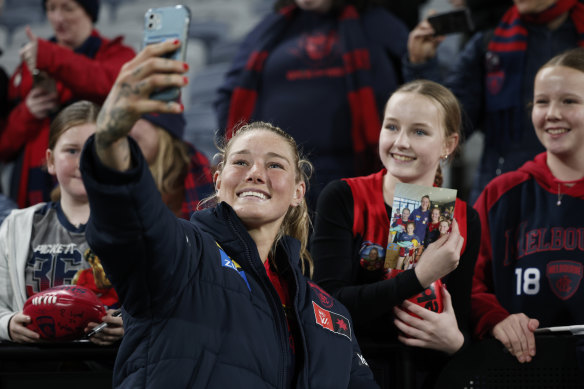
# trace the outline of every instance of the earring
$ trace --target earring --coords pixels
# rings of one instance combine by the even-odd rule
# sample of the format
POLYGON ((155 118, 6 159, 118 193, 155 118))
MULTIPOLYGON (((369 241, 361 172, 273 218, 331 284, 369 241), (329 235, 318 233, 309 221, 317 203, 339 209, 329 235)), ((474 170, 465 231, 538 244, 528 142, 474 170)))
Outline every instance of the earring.
POLYGON ((443 162, 446 162, 449 156, 450 155, 446 154, 445 155, 440 157, 443 162))

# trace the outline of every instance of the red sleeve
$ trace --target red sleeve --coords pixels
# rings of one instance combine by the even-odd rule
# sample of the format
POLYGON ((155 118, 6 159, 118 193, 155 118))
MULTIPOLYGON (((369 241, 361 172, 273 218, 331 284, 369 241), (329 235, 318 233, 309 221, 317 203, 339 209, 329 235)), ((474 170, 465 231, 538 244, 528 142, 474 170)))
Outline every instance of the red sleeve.
POLYGON ((29 111, 24 101, 32 86, 32 78, 27 67, 20 64, 10 79, 8 89, 8 97, 10 101, 17 103, 8 116, 5 123, 0 131, 0 161, 9 161, 15 158, 16 154, 20 151, 26 142, 35 137, 44 126, 43 120, 36 119, 29 111))
POLYGON ((488 336, 495 325, 509 316, 509 312, 501 306, 495 294, 492 267, 493 262, 491 240, 503 237, 491 237, 491 232, 489 216, 489 211, 509 189, 523 180, 516 173, 510 173, 499 177, 488 185, 477 200, 474 206, 479 215, 481 224, 481 236, 480 247, 474 273, 471 297, 471 317, 474 328, 474 335, 480 339, 488 336))
POLYGON ((86 99, 101 104, 109 92, 123 64, 134 57, 135 53, 132 48, 122 45, 121 38, 110 40, 102 38, 102 44, 94 59, 77 53, 53 43, 42 39, 38 39, 37 69, 45 71, 61 82, 77 99, 86 99))

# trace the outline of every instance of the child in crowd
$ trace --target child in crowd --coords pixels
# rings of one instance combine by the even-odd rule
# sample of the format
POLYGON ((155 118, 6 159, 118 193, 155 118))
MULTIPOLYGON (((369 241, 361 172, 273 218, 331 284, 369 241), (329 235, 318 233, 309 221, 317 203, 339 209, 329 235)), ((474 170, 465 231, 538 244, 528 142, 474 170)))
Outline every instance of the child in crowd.
MULTIPOLYGON (((429 186, 442 184, 440 162, 455 153, 460 139, 461 113, 458 102, 450 91, 436 83, 422 80, 403 85, 390 98, 386 105, 380 135, 379 157, 386 168, 370 176, 343 179, 329 184, 319 198, 312 244, 312 253, 315 260, 315 280, 348 307, 355 322, 356 330, 362 340, 378 344, 382 342, 396 342, 396 331, 388 324, 393 322, 402 334, 397 338, 406 345, 437 350, 431 361, 415 363, 417 373, 435 373, 449 356, 460 350, 470 337, 469 305, 472 276, 479 244, 480 226, 477 213, 463 201, 456 200, 455 222, 451 233, 432 244, 424 251, 415 267, 389 279, 384 269, 372 271, 359 266, 359 251, 366 249, 362 242, 369 242, 387 248, 395 186, 399 182, 429 186), (423 308, 406 300, 421 292, 433 282, 443 277, 449 289, 444 289, 445 310, 439 314, 423 308), (409 315, 406 310, 415 313, 419 318, 409 315)), ((380 370, 397 363, 389 353, 385 358, 368 358, 380 370)), ((401 218, 407 221, 409 212, 403 210, 401 218)), ((391 376, 390 372, 375 377, 391 376)), ((428 377, 429 386, 432 380, 428 377)))
MULTIPOLYGON (((55 286, 70 284, 80 270, 90 268, 90 264, 84 259, 84 253, 90 249, 85 237, 85 226, 90 214, 90 207, 79 169, 79 159, 83 145, 89 136, 95 132, 95 123, 99 109, 95 104, 85 101, 80 101, 64 109, 51 124, 48 147, 46 154, 48 172, 57 177, 59 199, 49 203, 40 203, 25 209, 13 211, 0 227, 0 340, 9 340, 20 343, 33 343, 39 341, 40 335, 25 327, 32 320, 21 312, 26 300, 34 294, 55 286)), ((124 331, 121 317, 112 317, 113 309, 102 319, 110 325, 90 339, 93 343, 105 345, 112 344, 123 336, 124 331)), ((99 323, 90 323, 88 331, 99 323)))
POLYGON ((531 116, 536 135, 546 150, 516 171, 502 175, 489 183, 475 204, 481 218, 483 234, 473 282, 472 309, 476 335, 481 338, 493 335, 521 362, 530 362, 536 353, 534 332, 538 327, 563 326, 584 323, 584 295, 581 282, 584 266, 584 219, 581 212, 584 208, 584 48, 577 48, 556 56, 539 69, 535 78, 532 112, 531 116))

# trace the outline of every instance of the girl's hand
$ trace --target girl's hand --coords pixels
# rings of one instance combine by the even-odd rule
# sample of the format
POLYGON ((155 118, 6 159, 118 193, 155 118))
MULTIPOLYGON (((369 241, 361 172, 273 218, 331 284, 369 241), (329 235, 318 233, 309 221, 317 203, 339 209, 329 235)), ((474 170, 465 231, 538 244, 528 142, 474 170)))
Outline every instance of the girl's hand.
MULTIPOLYGON (((110 345, 116 342, 122 338, 124 334, 123 321, 121 316, 111 316, 116 311, 111 309, 107 311, 107 315, 102 318, 102 321, 108 323, 108 326, 88 339, 92 342, 98 345, 110 345)), ((85 330, 86 333, 92 329, 100 323, 90 322, 85 330)))
POLYGON ((492 331, 492 335, 502 343, 512 355, 514 355, 520 363, 530 362, 536 353, 536 348, 534 332, 539 326, 539 321, 529 317, 522 313, 510 315, 495 326, 492 331))
POLYGON ((421 256, 415 268, 416 275, 421 285, 426 288, 433 282, 443 277, 455 269, 458 265, 460 258, 460 253, 465 239, 460 234, 457 222, 453 219, 451 232, 443 236, 428 246, 421 256))
POLYGON ((19 343, 36 343, 40 341, 40 335, 37 333, 27 328, 26 325, 31 323, 31 318, 20 311, 12 316, 9 322, 9 334, 12 341, 19 343))
POLYGON ((102 162, 110 168, 122 171, 130 168, 129 147, 127 141, 127 136, 137 119, 143 114, 152 112, 167 113, 179 113, 183 111, 182 105, 173 101, 167 102, 150 99, 150 95, 158 88, 181 87, 188 83, 188 79, 183 75, 188 69, 188 65, 181 61, 161 58, 161 56, 178 48, 180 41, 174 40, 146 46, 135 58, 123 65, 117 79, 101 109, 97 122, 96 141, 96 151, 102 162))
POLYGON ((407 300, 402 303, 403 310, 399 307, 394 307, 394 312, 395 316, 394 323, 402 334, 398 335, 398 339, 405 345, 442 351, 450 355, 454 353, 460 349, 464 342, 464 337, 458 327, 450 295, 445 286, 443 284, 442 288, 444 308, 442 313, 437 313, 421 307, 407 300), (404 309, 419 316, 418 318, 409 314, 404 309))

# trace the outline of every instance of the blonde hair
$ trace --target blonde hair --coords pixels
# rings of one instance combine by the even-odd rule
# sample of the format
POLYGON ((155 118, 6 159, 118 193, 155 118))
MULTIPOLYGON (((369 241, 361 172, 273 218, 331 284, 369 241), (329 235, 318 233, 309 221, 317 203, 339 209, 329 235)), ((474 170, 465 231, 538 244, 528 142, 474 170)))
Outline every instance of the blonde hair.
POLYGON ((159 135, 159 143, 158 152, 154 161, 149 167, 157 187, 161 194, 167 194, 172 193, 184 186, 184 177, 187 172, 190 161, 187 145, 181 140, 173 137, 166 131, 157 125, 153 124, 159 135))
MULTIPOLYGON (((100 108, 98 105, 89 101, 82 100, 74 103, 61 110, 52 122, 51 121, 49 132, 48 149, 54 150, 59 139, 66 131, 73 127, 86 124, 91 124, 96 123, 100 108)), ((59 201, 61 193, 60 186, 56 186, 51 192, 50 195, 51 201, 59 201)))
MULTIPOLYGON (((462 124, 462 111, 458 100, 449 89, 433 81, 420 79, 405 84, 398 88, 392 95, 401 92, 415 93, 424 96, 437 103, 437 106, 441 109, 443 120, 442 124, 445 130, 445 138, 455 134, 459 136, 459 141, 455 149, 449 157, 447 161, 452 161, 459 153, 463 135, 461 130, 462 124)), ((436 186, 441 187, 443 182, 443 177, 440 164, 437 169, 434 181, 436 186)))
MULTIPOLYGON (((278 127, 266 122, 257 121, 247 124, 241 125, 235 129, 231 138, 223 141, 223 145, 218 145, 219 152, 214 157, 219 160, 216 171, 220 174, 223 170, 225 161, 228 156, 233 143, 235 139, 244 134, 254 131, 266 131, 271 132, 281 137, 287 142, 294 157, 294 164, 296 168, 296 183, 305 182, 308 191, 309 180, 312 174, 313 168, 312 164, 304 157, 298 147, 296 142, 293 137, 278 127)), ((307 270, 310 277, 312 277, 314 267, 312 258, 308 250, 308 244, 310 228, 310 220, 307 203, 304 197, 296 207, 290 206, 280 227, 270 251, 270 257, 274 258, 276 248, 279 241, 283 236, 288 235, 300 241, 301 247, 300 253, 302 270, 305 275, 307 270)), ((217 201, 217 192, 213 195, 202 202, 217 201)))

